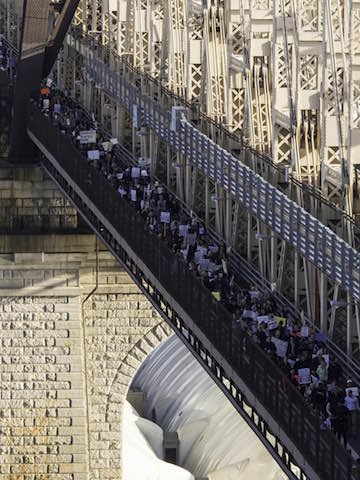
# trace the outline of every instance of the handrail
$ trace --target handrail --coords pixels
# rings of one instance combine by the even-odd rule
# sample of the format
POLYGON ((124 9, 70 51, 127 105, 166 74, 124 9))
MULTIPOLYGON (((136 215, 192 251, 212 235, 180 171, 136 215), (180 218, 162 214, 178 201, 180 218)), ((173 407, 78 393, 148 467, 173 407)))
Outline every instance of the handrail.
MULTIPOLYGON (((178 104, 183 106, 193 111, 198 111, 200 118, 213 127, 223 135, 241 146, 242 150, 254 156, 264 162, 275 172, 283 177, 285 176, 285 168, 275 163, 270 155, 264 152, 260 152, 252 147, 245 141, 241 132, 240 136, 230 131, 224 125, 217 122, 200 110, 198 102, 191 102, 176 94, 164 85, 161 77, 157 78, 135 66, 130 63, 125 55, 121 57, 114 50, 107 46, 96 43, 94 37, 91 37, 84 32, 81 32, 80 37, 90 45, 92 42, 104 55, 102 56, 111 56, 117 58, 121 65, 140 78, 144 79, 158 87, 160 92, 173 100, 178 104)), ((351 224, 360 235, 360 222, 356 221, 355 217, 351 216, 340 207, 325 197, 317 187, 299 180, 295 175, 289 172, 288 175, 288 182, 304 192, 342 216, 342 218, 351 224)), ((71 37, 71 33, 67 36, 71 37)), ((80 34, 76 32, 77 36, 80 34)))
MULTIPOLYGON (((106 221, 107 228, 111 229, 133 260, 149 279, 154 278, 167 293, 167 300, 176 309, 178 304, 186 313, 184 320, 189 316, 211 345, 213 345, 232 368, 229 372, 224 362, 224 373, 235 385, 237 374, 256 397, 257 403, 262 405, 263 417, 271 422, 271 418, 276 419, 281 435, 285 434, 296 447, 292 452, 296 461, 306 470, 309 464, 321 480, 351 480, 351 458, 345 449, 329 431, 321 429, 319 417, 305 404, 302 396, 268 355, 244 333, 234 329, 231 316, 220 303, 215 300, 210 293, 177 256, 171 253, 166 244, 148 232, 141 216, 110 186, 108 181, 93 168, 89 164, 68 138, 55 126, 33 104, 29 128, 31 134, 43 148, 49 160, 62 176, 66 176, 76 187, 77 193, 88 199, 84 201, 95 215, 101 215, 102 221, 106 221)), ((68 189, 70 197, 73 188, 68 189)))
MULTIPOLYGON (((246 280, 249 285, 253 284, 257 286, 260 291, 267 294, 271 294, 282 307, 286 307, 291 318, 299 320, 301 316, 301 312, 285 297, 280 292, 272 290, 270 283, 266 280, 238 253, 232 249, 229 256, 229 260, 232 271, 240 278, 246 280)), ((358 384, 360 384, 360 366, 347 356, 347 354, 332 341, 327 338, 327 348, 332 355, 339 361, 347 378, 351 378, 358 384)), ((137 159, 118 142, 113 148, 114 154, 119 164, 126 167, 137 163, 137 159)), ((203 221, 188 207, 186 203, 169 190, 167 186, 162 185, 170 194, 175 196, 182 209, 187 215, 195 217, 201 222, 203 221)), ((73 104, 80 109, 89 122, 90 125, 93 121, 88 111, 76 100, 72 99, 73 104)), ((214 230, 208 226, 207 230, 212 239, 220 244, 225 240, 214 230)), ((109 140, 113 137, 109 132, 104 129, 102 124, 99 124, 98 130, 105 140, 109 140)), ((321 331, 308 317, 304 316, 305 322, 317 332, 321 331)), ((160 179, 152 175, 158 181, 162 183, 160 179)), ((52 88, 57 88, 53 82, 52 88)))
POLYGON ((240 201, 249 211, 294 248, 307 260, 314 264, 319 270, 325 273, 335 282, 339 284, 358 300, 360 299, 360 256, 358 252, 332 231, 252 170, 186 121, 180 122, 180 128, 176 132, 170 129, 171 121, 171 112, 163 111, 153 99, 147 96, 123 76, 114 71, 97 58, 89 49, 85 49, 85 69, 108 93, 118 99, 131 112, 135 104, 138 108, 138 120, 152 129, 155 133, 188 159, 200 171, 231 193, 234 199, 240 201))

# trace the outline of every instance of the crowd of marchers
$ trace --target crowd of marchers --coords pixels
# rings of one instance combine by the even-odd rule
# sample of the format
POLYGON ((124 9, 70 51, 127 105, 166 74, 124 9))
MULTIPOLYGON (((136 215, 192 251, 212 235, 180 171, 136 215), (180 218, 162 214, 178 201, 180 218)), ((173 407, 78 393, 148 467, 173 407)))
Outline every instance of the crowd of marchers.
MULTIPOLYGON (((117 191, 145 220, 149 233, 168 245, 173 254, 180 256, 193 273, 232 314, 234 328, 240 328, 275 361, 297 389, 303 394, 305 402, 321 416, 323 428, 330 428, 345 445, 359 434, 359 390, 350 379, 345 378, 340 364, 328 353, 325 335, 316 332, 302 321, 293 319, 286 311, 278 306, 270 293, 262 293, 254 285, 246 289, 240 288, 231 269, 228 256, 229 250, 224 243, 218 243, 208 233, 205 225, 196 216, 187 214, 181 202, 162 184, 150 174, 150 167, 146 160, 126 164, 120 159, 118 143, 99 127, 93 114, 89 115, 68 93, 59 90, 49 78, 41 87, 39 98, 39 107, 64 134, 69 136, 76 147, 83 153, 84 161, 108 180, 109 186, 117 191)), ((13 61, 9 60, 10 55, 0 38, 0 68, 9 72, 13 69, 13 61)))

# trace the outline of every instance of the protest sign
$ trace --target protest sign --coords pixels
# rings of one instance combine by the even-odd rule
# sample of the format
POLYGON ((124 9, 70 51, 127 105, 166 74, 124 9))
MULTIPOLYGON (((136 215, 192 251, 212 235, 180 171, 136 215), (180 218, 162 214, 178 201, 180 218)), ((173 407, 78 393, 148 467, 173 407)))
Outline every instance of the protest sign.
POLYGON ((40 91, 42 95, 48 95, 50 92, 49 88, 45 87, 40 90, 40 91))
POLYGON ((109 152, 111 151, 113 146, 111 142, 104 142, 103 141, 102 146, 105 152, 109 152))
POLYGON ((141 170, 141 177, 147 177, 148 175, 148 174, 147 170, 141 170))
POLYGON ((61 112, 61 104, 54 104, 54 113, 60 114, 61 112))
POLYGON ((257 316, 257 321, 259 324, 264 323, 266 323, 267 324, 269 320, 269 316, 267 315, 260 315, 262 316, 257 316))
POLYGON ((257 313, 251 310, 244 310, 242 316, 243 318, 247 318, 256 319, 257 317, 257 313))
POLYGON ((301 329, 301 337, 308 337, 309 335, 309 327, 305 326, 302 326, 301 329))
POLYGON ((285 357, 287 352, 288 346, 288 342, 282 340, 277 338, 272 338, 272 340, 271 340, 274 344, 276 348, 276 354, 281 358, 285 357))
POLYGON ((138 167, 132 167, 131 172, 131 178, 139 178, 140 176, 140 168, 138 167))
POLYGON ((43 102, 43 108, 45 109, 49 109, 49 99, 44 99, 43 102))
POLYGON ((135 189, 131 189, 130 191, 131 201, 136 202, 137 198, 137 191, 135 189))
POLYGON ((267 324, 269 330, 273 330, 278 328, 278 322, 276 320, 272 319, 270 321, 269 319, 268 326, 267 324))
POLYGON ((46 86, 49 87, 53 86, 52 85, 52 79, 48 78, 46 82, 46 86))
POLYGON ((88 159, 91 160, 99 160, 100 156, 100 152, 97 150, 91 150, 87 152, 88 154, 88 159))
POLYGON ((249 292, 251 299, 258 298, 260 294, 260 291, 259 293, 256 289, 255 291, 249 291, 249 292))
POLYGON ((85 130, 79 132, 80 138, 80 144, 83 144, 96 143, 96 130, 89 130, 85 131, 85 130))
POLYGON ((112 138, 111 137, 110 142, 114 145, 118 144, 118 139, 116 138, 112 138))
POLYGON ((299 383, 301 385, 310 384, 311 382, 311 377, 310 368, 301 368, 303 369, 298 369, 299 383))
POLYGON ((160 213, 160 222, 169 224, 170 222, 170 212, 166 212, 164 211, 160 213))
POLYGON ((286 324, 286 318, 284 317, 278 316, 274 316, 274 320, 276 320, 277 321, 279 326, 283 326, 283 328, 286 324))
POLYGON ((179 236, 180 236, 184 237, 187 233, 188 229, 188 225, 184 224, 186 225, 179 225, 179 236))
POLYGON ((118 173, 117 175, 117 179, 122 180, 124 175, 123 173, 118 173))
POLYGON ((354 397, 358 397, 359 395, 359 391, 358 387, 350 387, 345 389, 346 390, 346 394, 348 394, 348 391, 351 390, 354 397))

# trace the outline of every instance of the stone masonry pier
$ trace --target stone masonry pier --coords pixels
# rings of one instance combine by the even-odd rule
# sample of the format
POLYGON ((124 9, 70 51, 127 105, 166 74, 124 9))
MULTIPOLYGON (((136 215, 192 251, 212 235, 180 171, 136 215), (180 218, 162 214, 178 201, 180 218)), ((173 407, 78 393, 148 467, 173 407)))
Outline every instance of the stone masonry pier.
POLYGON ((0 227, 4 233, 0 239, 0 480, 10 479, 39 480, 121 479, 122 407, 135 372, 145 358, 171 331, 155 311, 126 273, 101 244, 96 262, 96 238, 82 226, 75 212, 37 166, 23 169, 0 168, 0 227), (47 225, 53 233, 44 234, 47 225))

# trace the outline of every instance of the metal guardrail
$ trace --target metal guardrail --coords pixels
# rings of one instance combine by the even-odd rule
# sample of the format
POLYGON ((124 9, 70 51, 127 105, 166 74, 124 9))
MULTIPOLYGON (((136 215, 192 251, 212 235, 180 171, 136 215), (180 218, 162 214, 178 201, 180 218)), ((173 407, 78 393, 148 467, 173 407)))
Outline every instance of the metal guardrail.
MULTIPOLYGON (((241 146, 242 151, 247 155, 253 156, 257 160, 259 160, 270 168, 273 173, 285 176, 285 168, 275 163, 270 155, 264 152, 260 152, 249 145, 244 139, 242 133, 238 135, 228 130, 223 124, 219 123, 202 111, 198 102, 191 102, 176 94, 165 85, 160 77, 156 78, 145 72, 140 68, 133 65, 128 61, 126 56, 121 57, 113 50, 108 47, 98 43, 96 38, 90 36, 83 32, 76 31, 76 38, 80 38, 85 42, 93 44, 94 48, 99 50, 100 55, 110 58, 116 58, 122 67, 126 67, 126 71, 131 72, 139 78, 144 79, 157 88, 161 96, 165 96, 177 104, 182 105, 192 111, 197 112, 206 125, 211 127, 222 136, 241 146)), ((312 199, 316 199, 319 203, 319 208, 326 206, 352 226, 359 235, 360 233, 360 224, 355 218, 347 213, 340 207, 324 196, 318 188, 313 185, 303 182, 297 178, 294 174, 288 173, 288 182, 300 190, 304 196, 312 199)), ((73 40, 72 35, 69 33, 67 38, 70 44, 73 40)))
POLYGON ((33 104, 29 126, 30 134, 46 155, 52 168, 57 170, 57 175, 63 178, 64 185, 71 180, 67 193, 71 199, 82 194, 84 206, 91 210, 94 221, 100 215, 107 228, 114 232, 114 249, 125 249, 136 265, 136 270, 151 277, 166 291, 166 300, 176 310, 178 304, 200 331, 210 345, 209 350, 213 345, 232 370, 223 365, 221 376, 226 378, 230 385, 235 385, 240 389, 236 377, 240 378, 262 406, 262 416, 270 424, 275 420, 282 436, 296 447, 291 449, 295 463, 308 478, 317 478, 323 480, 348 480, 352 478, 351 457, 330 431, 321 429, 319 416, 305 403, 304 399, 288 378, 260 347, 256 344, 243 332, 238 330, 233 324, 231 315, 227 311, 211 294, 178 257, 171 253, 166 244, 148 232, 144 220, 110 185, 107 180, 88 164, 86 160, 67 137, 42 114, 33 104), (309 477, 308 470, 316 471, 316 476, 309 477))
MULTIPOLYGON (((231 250, 229 257, 229 261, 232 271, 241 282, 244 281, 249 285, 256 285, 260 291, 266 294, 270 294, 275 298, 278 305, 281 309, 286 308, 292 318, 299 320, 301 317, 301 312, 285 297, 280 292, 272 290, 270 283, 262 277, 260 273, 235 251, 231 250)), ((360 366, 347 356, 345 352, 341 349, 331 340, 327 339, 327 348, 329 352, 341 364, 345 377, 352 378, 355 383, 360 385, 360 366)), ((137 164, 137 158, 119 143, 113 147, 113 152, 118 163, 124 167, 137 164)), ((76 100, 72 99, 73 104, 80 109, 91 125, 93 121, 88 111, 79 103, 76 100)), ((177 197, 177 201, 181 205, 182 211, 186 213, 189 217, 196 215, 188 208, 187 204, 177 197)), ((215 242, 221 244, 223 240, 215 231, 208 227, 208 233, 215 242)), ((98 130, 106 141, 112 138, 111 133, 105 130, 100 123, 98 130)), ((320 329, 314 325, 312 321, 305 316, 304 320, 319 333, 320 329)), ((155 176, 153 177, 161 183, 160 179, 155 176)), ((53 82, 52 88, 57 88, 53 82)), ((169 191, 170 195, 174 195, 174 193, 169 191)), ((199 217, 198 221, 203 221, 199 217)), ((164 188, 168 190, 165 184, 164 188)))
POLYGON ((360 300, 360 256, 358 252, 323 224, 248 167, 186 121, 179 122, 178 132, 171 130, 171 112, 164 111, 149 97, 145 95, 135 86, 95 57, 89 49, 85 49, 85 69, 104 90, 117 99, 130 111, 137 105, 139 123, 147 125, 161 138, 184 156, 205 175, 209 176, 214 182, 218 183, 228 191, 254 215, 295 249, 306 259, 349 292, 355 299, 360 300))

